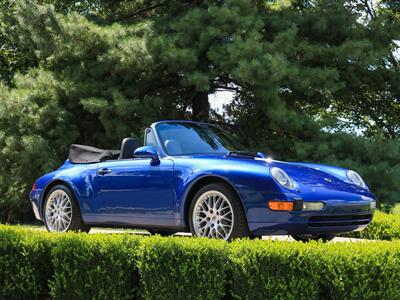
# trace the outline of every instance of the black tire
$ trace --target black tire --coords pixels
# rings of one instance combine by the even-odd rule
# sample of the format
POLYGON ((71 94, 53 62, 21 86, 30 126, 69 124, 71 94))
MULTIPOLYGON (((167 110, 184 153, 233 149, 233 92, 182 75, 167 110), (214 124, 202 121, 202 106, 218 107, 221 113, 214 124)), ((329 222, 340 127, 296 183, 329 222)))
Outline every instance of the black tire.
POLYGON ((162 230, 148 229, 148 230, 151 235, 155 235, 157 234, 161 236, 171 236, 175 234, 177 232, 172 231, 162 230))
POLYGON ((43 210, 44 221, 47 231, 56 231, 52 230, 47 222, 46 211, 47 202, 48 202, 51 194, 57 191, 61 191, 65 192, 68 196, 70 200, 72 209, 72 213, 71 220, 65 231, 79 231, 88 233, 91 227, 83 222, 79 206, 78 206, 76 198, 73 192, 66 186, 61 184, 55 186, 48 192, 44 203, 43 210))
POLYGON ((233 224, 232 229, 230 233, 225 240, 230 241, 233 239, 239 238, 250 237, 250 232, 248 226, 247 219, 242 206, 241 201, 234 190, 233 192, 232 188, 224 184, 218 183, 213 183, 215 184, 210 184, 203 187, 197 192, 192 200, 190 205, 188 219, 191 232, 193 236, 198 236, 194 228, 193 212, 195 208, 196 203, 202 195, 207 192, 216 191, 224 195, 228 200, 231 205, 232 209, 233 217, 233 224))
POLYGON ((305 235, 299 234, 292 234, 294 235, 290 235, 297 241, 306 242, 322 240, 324 242, 328 242, 335 238, 335 234, 303 234, 305 235))

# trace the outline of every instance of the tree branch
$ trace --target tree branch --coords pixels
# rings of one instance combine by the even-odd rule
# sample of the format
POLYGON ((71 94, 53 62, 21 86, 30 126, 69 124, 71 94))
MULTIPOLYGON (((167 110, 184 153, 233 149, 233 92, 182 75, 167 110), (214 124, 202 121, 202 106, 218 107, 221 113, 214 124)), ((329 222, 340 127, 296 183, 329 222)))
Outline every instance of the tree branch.
POLYGON ((162 2, 157 3, 144 8, 138 10, 129 15, 123 16, 115 20, 116 21, 124 21, 132 18, 137 16, 141 14, 155 9, 166 5, 167 3, 166 1, 162 1, 162 2))
POLYGON ((374 19, 376 18, 376 14, 374 10, 370 5, 369 0, 365 0, 361 2, 364 4, 364 5, 366 9, 367 14, 372 18, 370 19, 374 19))
POLYGON ((224 74, 217 76, 222 80, 218 80, 222 83, 228 84, 230 83, 236 85, 237 87, 244 88, 250 88, 244 83, 242 84, 230 77, 230 75, 224 74))
POLYGON ((214 85, 215 89, 226 90, 238 92, 242 91, 241 90, 241 89, 236 87, 232 87, 220 85, 215 85, 215 87, 214 85))
MULTIPOLYGON (((363 3, 365 8, 366 8, 366 13, 370 16, 371 20, 376 19, 377 16, 375 11, 373 7, 370 3, 369 0, 363 0, 362 3, 363 3)), ((397 68, 398 68, 398 63, 392 52, 389 53, 389 58, 392 64, 397 68)), ((392 43, 393 45, 393 42, 392 43)))

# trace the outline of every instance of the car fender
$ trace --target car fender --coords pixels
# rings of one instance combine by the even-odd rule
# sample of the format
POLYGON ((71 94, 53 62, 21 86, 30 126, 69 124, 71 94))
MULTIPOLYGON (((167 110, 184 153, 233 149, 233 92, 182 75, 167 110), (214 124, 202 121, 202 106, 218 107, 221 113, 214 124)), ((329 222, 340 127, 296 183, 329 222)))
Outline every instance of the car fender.
POLYGON ((266 207, 265 202, 266 197, 277 198, 285 198, 285 196, 272 179, 266 166, 254 161, 245 162, 247 161, 234 162, 229 160, 217 159, 207 160, 185 159, 175 159, 174 165, 175 179, 175 187, 177 199, 176 207, 176 211, 181 222, 187 223, 186 219, 188 211, 189 203, 194 195, 191 193, 193 188, 198 182, 208 178, 214 178, 218 181, 222 181, 228 184, 238 195, 246 215, 249 209, 257 207, 266 207), (211 166, 206 168, 203 166, 211 166))
MULTIPOLYGON (((43 217, 43 213, 45 198, 52 187, 57 186, 55 185, 61 184, 66 185, 74 194, 77 200, 78 198, 77 196, 79 192, 73 184, 73 183, 69 181, 64 178, 54 177, 53 179, 49 181, 43 189, 40 198, 40 205, 39 210, 41 214, 42 219, 43 217)), ((80 205, 79 201, 77 201, 79 206, 81 206, 80 205)))
POLYGON ((208 173, 198 174, 194 176, 187 182, 185 190, 180 200, 178 199, 180 209, 180 213, 181 219, 185 219, 186 224, 186 216, 188 212, 191 200, 192 200, 192 190, 199 182, 204 181, 205 184, 215 182, 219 182, 224 183, 230 187, 238 196, 244 210, 243 199, 247 196, 241 194, 240 191, 235 184, 230 181, 227 177, 220 174, 208 173), (209 181, 206 180, 209 179, 209 181))
POLYGON ((39 211, 43 217, 43 211, 46 194, 50 188, 58 182, 69 187, 74 194, 81 212, 83 219, 85 214, 85 213, 92 212, 94 208, 93 205, 93 179, 95 175, 97 164, 77 165, 68 163, 68 166, 63 165, 61 168, 53 172, 47 174, 38 179, 37 184, 42 190, 39 203, 39 211), (76 176, 78 174, 81 176, 76 176))

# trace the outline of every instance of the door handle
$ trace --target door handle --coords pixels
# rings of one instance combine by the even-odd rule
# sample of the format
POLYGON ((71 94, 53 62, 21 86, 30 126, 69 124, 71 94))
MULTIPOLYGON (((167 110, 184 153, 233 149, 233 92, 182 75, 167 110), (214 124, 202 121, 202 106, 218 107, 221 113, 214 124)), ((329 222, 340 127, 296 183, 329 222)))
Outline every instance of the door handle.
POLYGON ((103 176, 107 174, 110 174, 112 171, 110 169, 106 168, 103 168, 97 171, 98 175, 102 175, 103 176))

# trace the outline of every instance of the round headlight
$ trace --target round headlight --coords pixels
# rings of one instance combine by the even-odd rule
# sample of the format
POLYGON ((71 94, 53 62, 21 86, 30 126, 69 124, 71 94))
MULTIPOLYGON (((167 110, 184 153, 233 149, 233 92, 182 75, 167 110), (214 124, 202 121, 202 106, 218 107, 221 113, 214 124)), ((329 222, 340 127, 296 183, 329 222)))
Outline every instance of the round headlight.
POLYGON ((294 183, 293 182, 289 176, 281 169, 277 167, 273 167, 270 169, 270 173, 272 176, 278 183, 286 188, 290 189, 294 189, 295 187, 294 183))
POLYGON ((349 180, 355 184, 363 188, 365 188, 367 187, 365 183, 361 177, 358 173, 352 170, 348 170, 346 173, 349 180))

